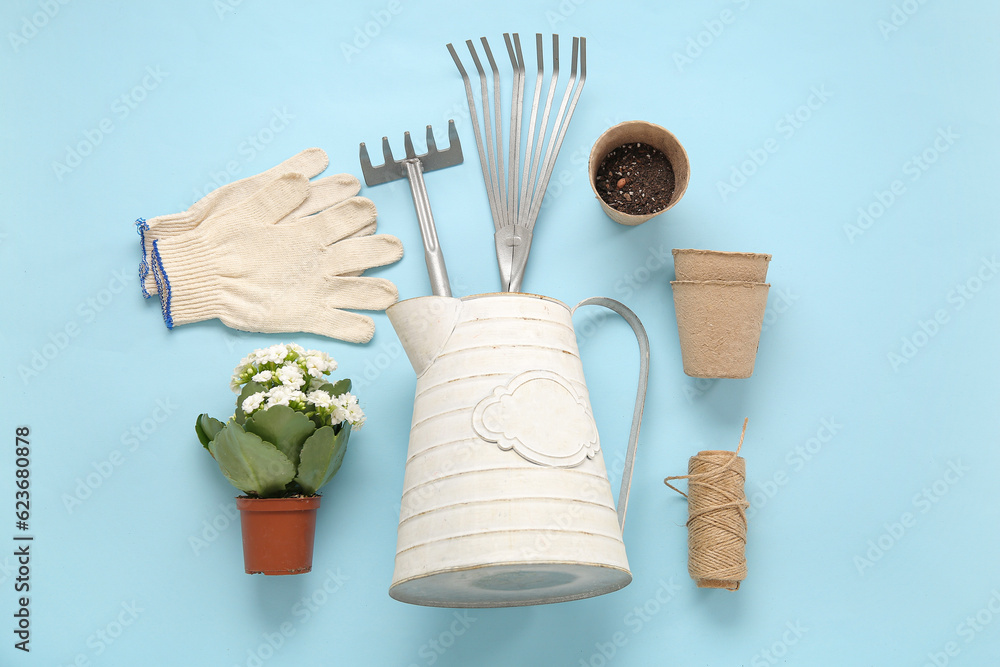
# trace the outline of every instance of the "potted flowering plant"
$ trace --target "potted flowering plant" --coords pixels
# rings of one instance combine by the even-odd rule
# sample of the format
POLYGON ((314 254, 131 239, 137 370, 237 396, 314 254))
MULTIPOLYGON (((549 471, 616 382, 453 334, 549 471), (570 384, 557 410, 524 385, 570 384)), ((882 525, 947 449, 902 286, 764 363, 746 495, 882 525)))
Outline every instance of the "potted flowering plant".
POLYGON ((247 573, 294 574, 311 571, 316 511, 320 503, 319 489, 329 482, 341 467, 351 430, 362 427, 365 417, 354 395, 350 394, 351 382, 348 378, 332 384, 326 378, 337 365, 328 355, 293 344, 281 344, 254 351, 240 362, 232 375, 231 389, 238 394, 235 413, 225 424, 203 413, 196 419, 195 430, 200 441, 216 461, 227 480, 245 494, 237 498, 243 534, 245 569, 247 573))

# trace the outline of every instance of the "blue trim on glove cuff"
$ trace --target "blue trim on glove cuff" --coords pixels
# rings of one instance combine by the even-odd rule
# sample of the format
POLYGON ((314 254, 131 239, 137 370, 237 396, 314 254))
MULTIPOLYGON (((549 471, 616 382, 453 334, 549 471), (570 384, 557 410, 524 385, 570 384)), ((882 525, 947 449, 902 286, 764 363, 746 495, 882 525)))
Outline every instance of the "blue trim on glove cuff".
POLYGON ((154 279, 157 285, 161 301, 161 308, 166 327, 171 330, 174 326, 171 313, 171 289, 169 280, 162 263, 162 259, 158 249, 158 240, 154 240, 152 249, 153 271, 154 279))
POLYGON ((145 280, 149 273, 150 267, 147 259, 145 245, 145 234, 149 229, 146 219, 142 218, 138 218, 135 223, 137 232, 140 238, 141 261, 139 267, 139 279, 141 291, 143 298, 149 299, 151 295, 145 287, 145 280))

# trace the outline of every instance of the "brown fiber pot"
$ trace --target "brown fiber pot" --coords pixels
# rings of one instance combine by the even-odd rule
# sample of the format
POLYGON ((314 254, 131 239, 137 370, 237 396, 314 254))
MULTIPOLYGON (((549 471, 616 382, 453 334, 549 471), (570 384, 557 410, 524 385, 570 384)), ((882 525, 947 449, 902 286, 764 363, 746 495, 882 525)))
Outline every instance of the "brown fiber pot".
POLYGON ((236 504, 241 516, 245 569, 247 574, 284 575, 311 572, 316 520, 316 511, 320 505, 320 495, 310 497, 265 499, 244 497, 237 497, 236 504))
POLYGON ((769 284, 725 281, 673 281, 672 284, 684 371, 689 376, 703 378, 748 378, 752 375, 764 317, 769 284))
POLYGON ((645 121, 634 120, 620 123, 610 128, 599 137, 592 148, 589 159, 589 178, 592 189, 605 213, 615 221, 621 224, 632 226, 640 224, 672 208, 681 198, 687 189, 690 177, 690 165, 687 153, 677 138, 664 127, 645 121), (611 151, 623 145, 636 142, 651 145, 664 153, 674 171, 675 183, 674 190, 666 206, 658 211, 644 215, 633 215, 620 212, 608 205, 597 191, 596 178, 598 168, 611 151))
POLYGON ((770 254, 687 249, 673 249, 676 278, 679 281, 705 281, 712 280, 762 283, 766 281, 768 265, 771 258, 770 254))

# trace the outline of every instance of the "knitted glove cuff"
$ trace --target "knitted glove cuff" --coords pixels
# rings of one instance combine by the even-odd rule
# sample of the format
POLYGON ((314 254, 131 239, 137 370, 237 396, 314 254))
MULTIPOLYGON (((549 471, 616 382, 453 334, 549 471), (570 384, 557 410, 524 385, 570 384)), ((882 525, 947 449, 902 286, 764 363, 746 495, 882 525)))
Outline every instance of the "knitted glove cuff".
POLYGON ((155 278, 152 274, 152 247, 155 240, 171 237, 188 231, 192 228, 194 220, 192 216, 185 212, 176 214, 155 217, 150 219, 138 218, 135 223, 137 232, 140 238, 141 261, 139 267, 139 276, 140 286, 143 297, 148 299, 153 294, 149 291, 155 287, 155 278))
POLYGON ((179 301, 182 306, 193 306, 196 312, 203 310, 207 312, 218 311, 214 296, 219 278, 214 274, 212 259, 217 251, 211 248, 196 234, 184 234, 172 239, 157 239, 153 241, 151 254, 152 272, 161 300, 161 309, 166 326, 169 330, 176 324, 182 324, 212 317, 192 318, 190 311, 179 320, 175 320, 175 303, 179 301))

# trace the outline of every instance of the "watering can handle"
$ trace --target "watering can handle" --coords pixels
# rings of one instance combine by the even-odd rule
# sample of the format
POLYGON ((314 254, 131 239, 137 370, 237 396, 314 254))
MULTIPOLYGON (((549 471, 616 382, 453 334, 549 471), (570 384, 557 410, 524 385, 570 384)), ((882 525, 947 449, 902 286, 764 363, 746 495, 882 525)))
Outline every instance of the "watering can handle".
POLYGON ((573 314, 580 306, 599 305, 618 313, 631 327, 637 339, 640 356, 640 367, 637 394, 622 479, 622 483, 618 498, 617 514, 620 526, 623 530, 637 445, 648 383, 649 367, 649 346, 648 337, 642 323, 633 311, 618 301, 605 297, 592 297, 582 301, 573 308, 573 314))

